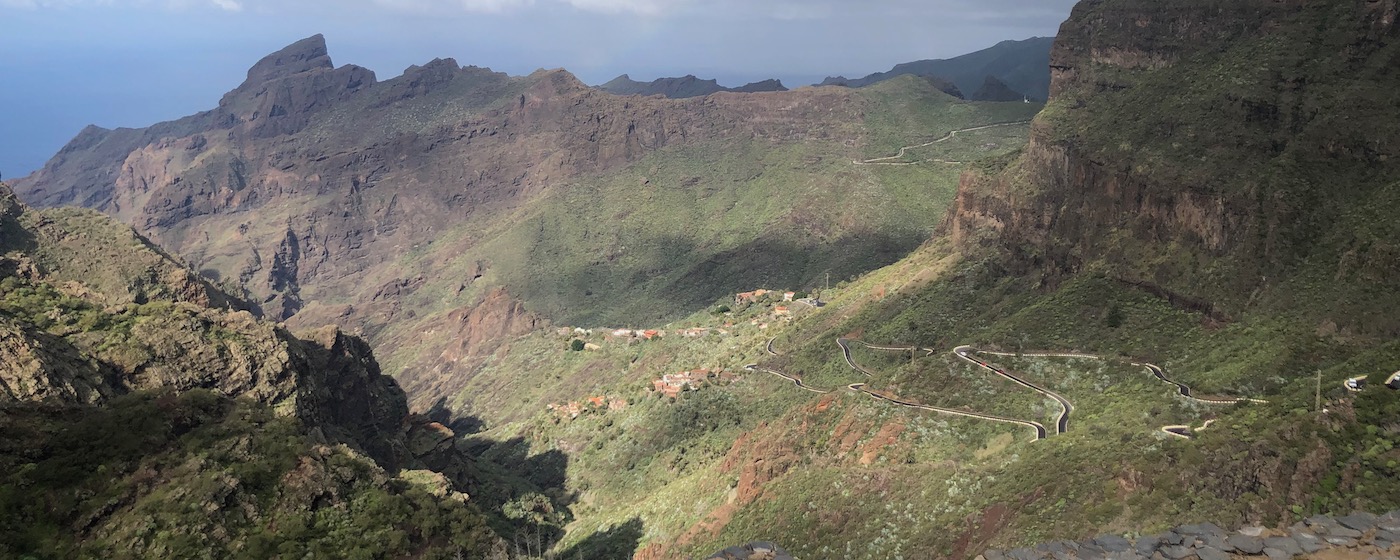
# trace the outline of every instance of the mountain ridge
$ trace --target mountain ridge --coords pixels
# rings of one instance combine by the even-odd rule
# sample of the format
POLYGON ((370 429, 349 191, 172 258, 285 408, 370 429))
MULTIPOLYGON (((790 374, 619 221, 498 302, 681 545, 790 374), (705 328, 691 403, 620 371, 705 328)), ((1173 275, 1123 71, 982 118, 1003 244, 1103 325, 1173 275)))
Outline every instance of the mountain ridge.
POLYGON ((616 78, 597 87, 598 89, 619 95, 640 95, 644 96, 659 95, 674 99, 683 99, 693 97, 701 97, 721 92, 746 93, 775 92, 789 91, 778 79, 768 79, 731 88, 719 85, 715 79, 703 80, 691 74, 677 78, 659 78, 650 82, 634 82, 627 73, 616 78))
POLYGON ((1034 37, 1029 39, 1003 41, 989 48, 949 59, 931 59, 898 64, 888 71, 870 74, 862 78, 829 77, 817 85, 837 85, 851 87, 865 87, 901 75, 934 76, 951 81, 961 92, 975 92, 982 88, 987 77, 992 77, 1037 102, 1046 100, 1050 94, 1049 56, 1055 37, 1034 37))

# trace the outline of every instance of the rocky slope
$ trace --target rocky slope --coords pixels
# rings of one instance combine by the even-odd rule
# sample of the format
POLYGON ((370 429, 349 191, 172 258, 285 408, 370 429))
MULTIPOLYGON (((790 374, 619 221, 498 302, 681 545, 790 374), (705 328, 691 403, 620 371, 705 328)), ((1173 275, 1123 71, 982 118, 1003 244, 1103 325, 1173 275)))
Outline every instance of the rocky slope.
POLYGON ((631 79, 626 73, 612 80, 596 87, 601 90, 618 95, 640 95, 644 96, 661 95, 668 98, 677 99, 706 96, 714 93, 725 92, 752 93, 789 91, 779 80, 772 79, 756 82, 733 88, 721 86, 713 79, 703 80, 691 75, 678 78, 661 78, 648 82, 638 82, 631 79))
POLYGON ((993 231, 996 245, 1019 255, 1021 264, 1057 278, 1099 265, 1124 282, 1169 295, 1182 305, 1209 311, 1220 319, 1318 298, 1330 304, 1296 306, 1294 310, 1330 330, 1363 336, 1394 337, 1400 324, 1369 297, 1395 302, 1382 285, 1400 266, 1394 241, 1400 232, 1387 217, 1399 209, 1394 132, 1368 116, 1396 113, 1396 101, 1381 93, 1397 81, 1385 62, 1395 57, 1396 7, 1393 2, 1189 3, 1164 9, 1155 4, 1115 1, 1081 3, 1065 26, 1053 54, 1053 101, 1038 119, 1024 155, 990 170, 967 175, 947 227, 960 241, 993 231))
MULTIPOLYGON (((465 465, 468 460, 455 452, 411 445, 427 421, 409 415, 403 390, 381 371, 367 344, 332 327, 296 334, 253 317, 242 305, 124 226, 91 211, 68 209, 33 211, 18 203, 7 185, 0 183, 0 418, 0 464, 4 465, 0 551, 6 554, 154 556, 184 556, 196 542, 215 558, 254 552, 287 539, 301 539, 297 547, 326 546, 324 531, 308 518, 369 496, 460 520, 461 529, 415 529, 397 544, 340 542, 337 551, 376 550, 396 556, 500 549, 475 508, 392 482, 400 468, 424 468, 424 462, 465 465), (44 494, 71 492, 83 488, 76 499, 49 499, 45 510, 32 509, 44 494), (187 511, 200 511, 199 519, 182 521, 187 511), (299 523, 311 532, 294 536, 299 523), (282 531, 258 528, 283 523, 282 531)), ((444 498, 471 484, 470 473, 457 472, 454 483, 442 479, 444 498)), ((389 521, 395 532, 414 521, 406 517, 389 521)))
POLYGON ((1047 71, 1050 50, 1055 38, 1051 37, 1041 38, 1037 37, 1020 41, 1004 41, 990 48, 950 59, 924 60, 900 64, 888 71, 871 74, 862 78, 829 77, 818 85, 837 85, 851 87, 864 87, 902 75, 935 76, 949 81, 962 92, 974 92, 979 90, 987 77, 993 77, 1017 91, 1022 92, 1037 101, 1048 99, 1050 91, 1050 75, 1047 71))

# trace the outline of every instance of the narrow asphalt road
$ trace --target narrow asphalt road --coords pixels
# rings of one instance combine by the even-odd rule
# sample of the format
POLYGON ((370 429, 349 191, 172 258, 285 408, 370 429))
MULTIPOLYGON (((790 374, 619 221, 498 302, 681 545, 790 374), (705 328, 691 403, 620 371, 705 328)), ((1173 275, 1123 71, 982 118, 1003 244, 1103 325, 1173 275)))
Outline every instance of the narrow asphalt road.
POLYGON ((751 371, 758 371, 772 374, 792 382, 798 387, 808 391, 820 394, 829 394, 831 391, 816 389, 806 385, 801 379, 794 377, 778 371, 760 367, 756 364, 749 364, 744 366, 744 369, 751 371))
POLYGON ((954 354, 964 360, 988 370, 995 374, 1035 391, 1043 394, 1057 401, 1062 406, 1062 411, 1056 422, 1057 433, 1064 434, 1067 430, 1069 418, 1074 409, 1070 401, 1057 393, 1035 384, 969 355, 979 352, 969 346, 964 345, 954 349, 954 354))
POLYGON ((1247 398, 1207 398, 1193 396, 1191 389, 1187 386, 1183 384, 1172 380, 1166 377, 1162 368, 1152 364, 1133 364, 1144 367, 1158 379, 1169 384, 1176 386, 1180 395, 1189 399, 1210 404, 1233 404, 1241 402, 1247 402, 1263 404, 1268 402, 1264 400, 1247 398))
MULTIPOLYGON (((979 354, 998 356, 1042 357, 1057 357, 1102 360, 1101 356, 1071 353, 1013 353, 982 351, 964 345, 954 348, 953 353, 961 359, 1053 399, 1061 405, 1062 411, 1056 422, 1056 433, 1062 434, 1067 431, 1069 418, 1075 408, 1069 400, 1055 392, 1019 377, 973 356, 979 354)), ((868 389, 864 382, 847 385, 847 390, 866 394, 875 399, 905 407, 949 415, 1006 423, 1033 428, 1036 432, 1035 441, 1047 438, 1047 429, 1038 422, 967 411, 930 406, 904 400, 896 395, 887 395, 868 389)), ((934 349, 918 347, 879 346, 839 337, 836 341, 848 366, 867 377, 875 376, 854 360, 850 346, 853 342, 874 350, 898 352, 924 352, 927 358, 937 353, 934 349)), ((1166 377, 1164 371, 1156 365, 1134 363, 1133 365, 1144 367, 1157 379, 1175 386, 1182 397, 1209 404, 1264 403, 1269 401, 1247 398, 1205 398, 1193 396, 1190 387, 1166 377)), ((1208 428, 1216 419, 1210 419, 1194 430, 1188 425, 1161 426, 1160 431, 1174 437, 1192 439, 1194 433, 1208 428)), ((809 387, 800 379, 781 372, 760 367, 756 364, 747 364, 743 369, 769 373, 783 378, 808 391, 821 394, 832 392, 809 387)), ((769 338, 765 350, 772 355, 778 355, 772 348, 774 339, 769 338)), ((1400 378, 1400 371, 1391 379, 1400 378)))
MULTIPOLYGON (((999 127, 1028 124, 1032 121, 1019 121, 1015 122, 998 123, 951 131, 941 138, 922 144, 902 147, 894 156, 852 161, 856 165, 914 165, 922 162, 909 162, 891 161, 903 158, 909 150, 923 148, 953 139, 960 133, 970 132, 999 127)), ((926 160, 940 163, 957 164, 964 163, 960 161, 936 160, 926 160)))
MULTIPOLYGON (((878 400, 882 400, 905 407, 958 416, 992 421, 1030 427, 1036 431, 1036 441, 1047 438, 1047 430, 1041 423, 987 414, 925 405, 906 401, 896 396, 887 396, 867 389, 864 383, 858 383, 847 386, 850 390, 864 393, 878 400)), ((868 377, 873 377, 873 374, 854 361, 850 349, 850 340, 838 337, 837 342, 848 365, 852 368, 868 377)), ((913 347, 880 347, 869 345, 858 341, 856 342, 878 350, 905 351, 915 351, 921 349, 913 347)))

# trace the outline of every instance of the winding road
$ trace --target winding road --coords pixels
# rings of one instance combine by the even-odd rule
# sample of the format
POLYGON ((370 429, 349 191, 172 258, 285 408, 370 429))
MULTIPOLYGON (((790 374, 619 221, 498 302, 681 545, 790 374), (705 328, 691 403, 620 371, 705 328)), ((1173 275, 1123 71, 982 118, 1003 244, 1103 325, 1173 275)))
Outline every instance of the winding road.
POLYGON ((1264 404, 1268 402, 1264 400, 1247 398, 1239 398, 1227 399, 1195 397, 1188 386, 1172 380, 1166 377, 1163 370, 1158 366, 1151 364, 1142 364, 1134 363, 1133 365, 1144 367, 1157 378, 1162 381, 1176 386, 1180 395, 1188 399, 1209 404, 1233 404, 1243 402, 1248 402, 1260 404, 1264 404))
MULTIPOLYGON (((960 358, 990 371, 995 374, 1056 400, 1062 406, 1062 411, 1057 420, 1057 433, 1063 434, 1067 431, 1069 418, 1074 408, 1070 401, 1059 394, 1023 379, 988 363, 969 356, 970 353, 981 353, 969 346, 964 345, 954 349, 953 353, 960 358)), ((1041 356, 1054 356, 1047 354, 1041 354, 1041 356)), ((1076 355, 1072 357, 1083 357, 1076 355)))
POLYGON ((759 367, 758 364, 749 364, 744 366, 744 369, 751 371, 758 371, 772 374, 792 382, 798 387, 808 391, 820 394, 827 394, 832 391, 826 390, 819 390, 806 385, 801 379, 786 374, 778 371, 759 367))
MULTIPOLYGON (((1030 427, 1036 431, 1035 442, 1047 438, 1047 430, 1043 425, 1037 422, 968 411, 937 407, 905 401, 898 397, 881 394, 867 389, 864 382, 848 385, 848 390, 864 393, 874 398, 905 407, 950 415, 1030 427)), ((848 365, 869 378, 874 375, 855 362, 850 351, 850 339, 838 338, 837 342, 848 365)), ((933 350, 914 347, 883 347, 870 345, 859 341, 854 341, 871 349, 903 352, 925 350, 932 356, 933 350)))
MULTIPOLYGON (((977 350, 967 345, 955 347, 953 354, 963 360, 1057 401, 1063 409, 1056 422, 1056 434, 1067 432, 1069 419, 1075 407, 1069 400, 1055 392, 1017 376, 985 361, 975 358, 976 353, 997 356, 1048 357, 1104 360, 1102 356, 1071 353, 1011 353, 977 350)), ((847 390, 866 394, 875 399, 910 408, 943 414, 1030 427, 1036 431, 1035 442, 1047 438, 1047 428, 1038 422, 969 411, 930 406, 904 400, 897 396, 884 394, 868 389, 865 383, 854 383, 847 386, 847 390)), ((934 349, 919 347, 879 346, 838 336, 836 341, 848 366, 867 377, 875 375, 857 363, 852 356, 850 344, 859 344, 873 350, 901 352, 924 352, 927 358, 937 353, 934 349)), ((1176 387, 1181 397, 1208 404, 1268 403, 1264 400, 1249 398, 1223 398, 1195 397, 1187 385, 1168 379, 1161 367, 1151 364, 1135 363, 1131 365, 1143 367, 1156 378, 1176 387)), ((1208 428, 1216 419, 1210 419, 1194 430, 1188 425, 1161 426, 1160 431, 1173 437, 1192 439, 1194 433, 1208 428)), ((832 391, 811 388, 800 379, 778 371, 764 368, 756 364, 747 364, 743 369, 769 373, 783 378, 808 391, 826 395, 832 391)), ((767 353, 775 356, 779 354, 773 349, 774 338, 770 338, 764 347, 767 353)))
POLYGON ((1168 435, 1184 439, 1191 439, 1195 438, 1192 434, 1206 429, 1217 420, 1211 419, 1204 422, 1202 426, 1193 430, 1189 425, 1170 425, 1161 427, 1160 430, 1168 435))
MULTIPOLYGON (((1014 122, 998 123, 951 131, 941 138, 922 144, 902 147, 896 155, 864 160, 855 160, 852 164, 859 165, 914 165, 923 162, 913 162, 891 161, 903 158, 909 150, 927 147, 953 139, 960 133, 970 132, 999 127, 1029 124, 1031 120, 1014 122)), ((961 164, 965 162, 946 160, 924 160, 938 163, 961 164)))

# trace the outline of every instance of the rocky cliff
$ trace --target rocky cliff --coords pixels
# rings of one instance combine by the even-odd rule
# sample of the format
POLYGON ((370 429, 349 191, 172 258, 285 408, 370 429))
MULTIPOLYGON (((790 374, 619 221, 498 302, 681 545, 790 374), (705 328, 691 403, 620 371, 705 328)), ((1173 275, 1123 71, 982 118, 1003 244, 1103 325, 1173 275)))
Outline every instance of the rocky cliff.
POLYGON ((986 240, 1015 255, 1020 268, 1043 271, 1049 281, 1092 268, 1228 318, 1267 305, 1322 297, 1336 306, 1306 309, 1315 321, 1330 321, 1353 333, 1393 337, 1400 324, 1356 300, 1400 269, 1394 242, 1397 179, 1395 131, 1373 115, 1394 115, 1400 107, 1388 93, 1398 82, 1388 63, 1396 57, 1395 1, 1187 2, 1170 5, 1123 0, 1081 2, 1063 27, 1052 55, 1052 101, 1035 123, 1030 144, 1019 158, 992 163, 966 175, 946 226, 960 241, 986 240))

